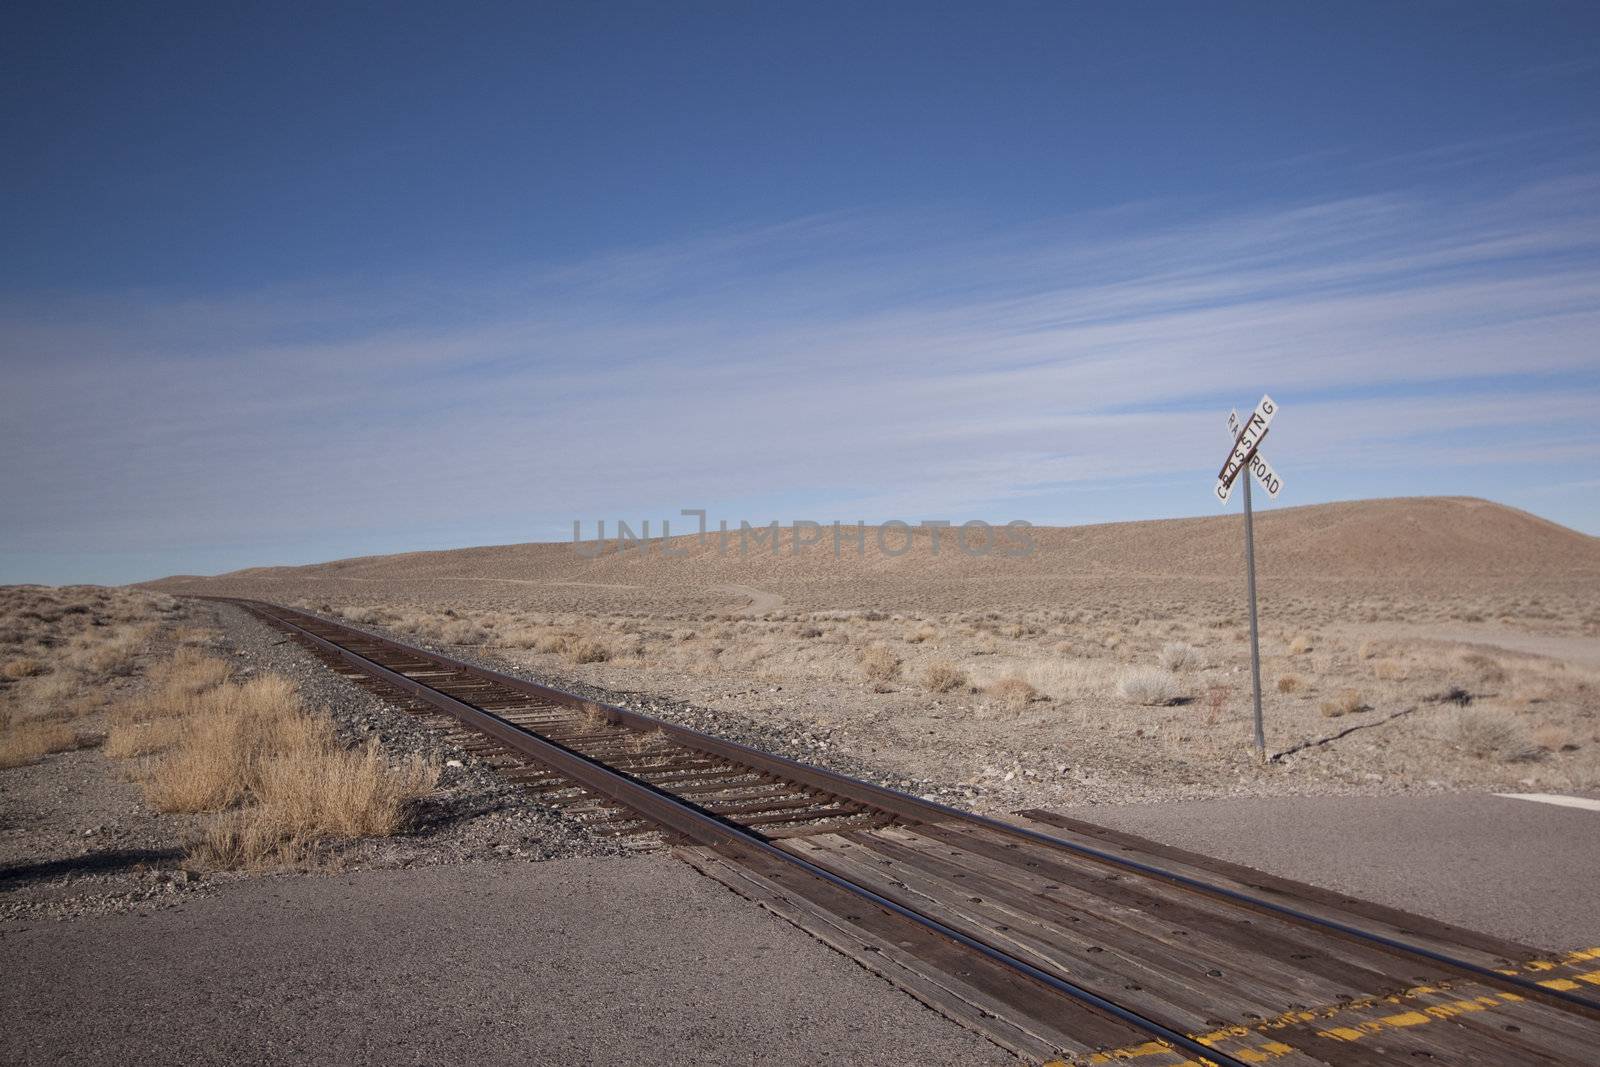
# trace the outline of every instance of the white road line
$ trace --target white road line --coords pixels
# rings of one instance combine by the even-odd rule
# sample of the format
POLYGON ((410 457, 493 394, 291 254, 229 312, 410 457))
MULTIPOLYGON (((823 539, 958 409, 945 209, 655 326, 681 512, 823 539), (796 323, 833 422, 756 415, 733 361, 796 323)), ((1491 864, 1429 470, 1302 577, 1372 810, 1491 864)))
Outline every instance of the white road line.
POLYGON ((1538 802, 1561 806, 1573 807, 1596 811, 1600 811, 1600 799, 1595 799, 1555 794, 1537 793, 1527 794, 1494 794, 1500 797, 1538 802))

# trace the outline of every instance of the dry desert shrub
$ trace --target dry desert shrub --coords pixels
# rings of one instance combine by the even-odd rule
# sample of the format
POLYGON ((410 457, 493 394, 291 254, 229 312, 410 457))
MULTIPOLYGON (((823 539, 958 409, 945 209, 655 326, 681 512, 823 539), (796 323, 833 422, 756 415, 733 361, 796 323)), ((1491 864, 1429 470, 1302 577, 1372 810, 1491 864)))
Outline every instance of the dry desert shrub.
POLYGON ((1536 759, 1541 753, 1521 723, 1502 712, 1480 708, 1463 711, 1455 720, 1453 731, 1455 743, 1469 754, 1480 759, 1508 762, 1518 762, 1536 759))
POLYGON ((1490 656, 1476 652, 1466 652, 1459 657, 1461 664, 1475 673, 1479 681, 1488 684, 1499 684, 1507 681, 1508 675, 1500 661, 1490 656))
POLYGON ((357 625, 367 625, 379 623, 383 620, 386 614, 382 609, 371 606, 349 606, 341 609, 338 613, 345 621, 357 625))
POLYGON ((610 646, 610 659, 626 659, 641 663, 646 661, 646 646, 642 636, 635 634, 625 634, 610 646))
POLYGON ((1542 749, 1553 752, 1576 750, 1578 746, 1574 740, 1574 733, 1569 727, 1554 723, 1546 723, 1536 728, 1532 734, 1533 741, 1542 749))
POLYGON ((1278 676, 1276 683, 1276 688, 1279 693, 1289 694, 1297 692, 1304 688, 1305 682, 1301 676, 1291 673, 1278 676))
POLYGON ((901 669, 901 659, 883 644, 871 646, 860 653, 859 660, 860 668, 864 677, 876 686, 884 686, 898 677, 901 669))
POLYGON ((1379 643, 1371 639, 1367 639, 1360 642, 1357 649, 1357 654, 1360 659, 1367 660, 1373 659, 1379 655, 1381 650, 1379 643))
POLYGON ((939 635, 938 629, 928 623, 907 631, 904 638, 907 643, 915 644, 937 639, 939 635))
POLYGON ((1023 677, 1013 674, 1002 678, 987 686, 985 692, 989 697, 1009 709, 1015 711, 1020 711, 1039 696, 1037 690, 1023 677))
POLYGON ((1218 723, 1231 695, 1231 688, 1224 685, 1212 685, 1207 688, 1205 696, 1205 703, 1207 710, 1206 724, 1214 726, 1218 723))
POLYGON ((547 632, 537 636, 532 647, 534 651, 547 654, 560 654, 566 652, 575 639, 572 635, 563 633, 547 632))
POLYGON ((0 666, 0 676, 10 680, 17 680, 47 673, 50 669, 49 665, 39 659, 29 656, 21 656, 10 659, 0 666))
POLYGON ((1297 634, 1289 642, 1287 648, 1289 655, 1300 655, 1308 653, 1314 649, 1315 645, 1310 636, 1305 634, 1297 634))
POLYGON ((443 626, 439 632, 438 639, 447 644, 456 645, 480 645, 489 639, 488 631, 477 623, 467 620, 455 620, 443 626))
POLYGON ((1172 704, 1181 696, 1181 688, 1177 676, 1165 668, 1137 666, 1122 671, 1117 683, 1117 691, 1126 701, 1145 706, 1162 706, 1172 704))
POLYGON ((1373 674, 1376 679, 1383 681, 1403 681, 1407 676, 1408 672, 1404 663, 1394 659, 1383 659, 1373 662, 1373 674))
POLYGON ((944 693, 963 688, 967 683, 966 675, 956 665, 944 660, 936 660, 927 665, 923 673, 923 685, 932 692, 944 693))
POLYGON ((413 611, 405 611, 390 621, 387 627, 398 633, 435 639, 439 636, 440 628, 438 623, 429 615, 413 611))
POLYGON ((499 635, 499 642, 506 647, 526 649, 531 649, 536 647, 543 632, 540 628, 529 626, 521 626, 508 629, 499 635))
POLYGON ((1161 666, 1170 671, 1179 671, 1196 668, 1201 665, 1199 653, 1189 644, 1182 642, 1171 642, 1164 645, 1158 658, 1161 666))
POLYGON ((68 659, 69 665, 92 675, 104 677, 130 674, 137 662, 137 655, 146 643, 151 628, 144 626, 125 626, 119 628, 103 640, 80 647, 68 659))
POLYGON ((567 654, 570 661, 576 664, 598 663, 608 661, 611 657, 611 651, 604 643, 590 638, 581 638, 568 645, 567 654))
POLYGON ((39 720, 8 724, 0 733, 0 769, 20 766, 48 754, 79 747, 81 739, 74 730, 58 722, 39 720))
POLYGON ((1344 715, 1357 713, 1365 709, 1366 705, 1361 693, 1354 689, 1344 689, 1337 697, 1323 702, 1319 705, 1319 711, 1324 717, 1333 718, 1340 717, 1344 715))

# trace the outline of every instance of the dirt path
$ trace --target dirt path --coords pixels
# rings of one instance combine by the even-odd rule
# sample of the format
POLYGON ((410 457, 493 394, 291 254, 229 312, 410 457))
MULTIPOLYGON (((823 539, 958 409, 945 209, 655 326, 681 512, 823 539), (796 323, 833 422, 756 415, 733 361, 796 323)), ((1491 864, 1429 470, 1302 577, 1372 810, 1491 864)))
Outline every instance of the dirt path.
POLYGON ((1377 628, 1370 626, 1340 628, 1353 635, 1416 639, 1473 645, 1481 649, 1536 656, 1563 661, 1579 666, 1600 669, 1600 642, 1592 637, 1529 633, 1511 629, 1496 624, 1447 623, 1422 625, 1393 624, 1377 628))
POLYGON ((748 586, 731 584, 712 587, 710 591, 714 592, 747 597, 750 602, 743 610, 743 614, 757 616, 780 610, 784 603, 784 597, 780 594, 756 589, 748 586))

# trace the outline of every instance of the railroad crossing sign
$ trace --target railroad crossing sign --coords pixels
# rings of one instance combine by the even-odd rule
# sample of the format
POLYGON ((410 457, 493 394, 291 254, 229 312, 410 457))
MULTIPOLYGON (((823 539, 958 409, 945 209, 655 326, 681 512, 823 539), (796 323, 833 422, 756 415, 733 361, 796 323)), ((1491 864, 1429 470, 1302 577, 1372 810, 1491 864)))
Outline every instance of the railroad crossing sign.
POLYGON ((1229 430, 1234 436, 1234 445, 1218 476, 1215 491, 1219 499, 1226 503, 1230 498, 1234 482, 1239 472, 1244 466, 1249 465, 1271 497, 1275 500, 1282 485, 1263 456, 1259 456, 1259 448, 1277 411, 1277 405, 1265 394, 1248 421, 1241 427, 1236 409, 1231 410, 1229 416, 1229 430))
POLYGON ((1241 425, 1236 409, 1229 414, 1229 429, 1234 435, 1233 446, 1218 475, 1214 491, 1223 503, 1229 500, 1233 485, 1248 468, 1242 479, 1246 571, 1249 608, 1251 662, 1255 749, 1258 762, 1266 762, 1260 675, 1259 635, 1253 541, 1253 516, 1251 500, 1251 479, 1257 479, 1275 500, 1283 483, 1258 451, 1277 412, 1277 406, 1268 395, 1264 395, 1248 419, 1241 425))
MULTIPOLYGON (((1258 447, 1249 464, 1250 469, 1260 487, 1269 493, 1269 498, 1276 500, 1282 487, 1282 482, 1258 447)), ((1229 432, 1236 440, 1240 432, 1241 425, 1237 410, 1230 410, 1228 421, 1229 432)), ((1219 489, 1219 495, 1225 502, 1231 495, 1232 483, 1224 489, 1219 489)))

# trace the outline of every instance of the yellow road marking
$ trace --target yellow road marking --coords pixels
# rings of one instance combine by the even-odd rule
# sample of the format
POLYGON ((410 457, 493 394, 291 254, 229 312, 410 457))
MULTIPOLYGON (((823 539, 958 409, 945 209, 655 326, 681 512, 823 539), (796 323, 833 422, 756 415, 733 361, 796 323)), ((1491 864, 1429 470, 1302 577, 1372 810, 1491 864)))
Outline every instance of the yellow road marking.
MULTIPOLYGON (((1450 982, 1434 986, 1415 986, 1403 994, 1365 998, 1319 1009, 1291 1011, 1253 1026, 1236 1025, 1189 1036, 1247 1063, 1262 1063, 1296 1051, 1290 1044, 1270 1039, 1258 1045, 1244 1044, 1248 1039, 1265 1037, 1273 1031, 1320 1020, 1333 1021, 1341 1016, 1386 1004, 1403 1007, 1416 998, 1449 992, 1450 982)), ((1350 1043, 1387 1030, 1408 1028, 1522 1001, 1525 997, 1507 990, 1489 994, 1417 1007, 1346 1025, 1334 1025, 1314 1031, 1321 1037, 1350 1043)), ((1071 1062, 1100 1065, 1162 1055, 1176 1057, 1184 1055, 1165 1042, 1153 1041, 1099 1053, 1071 1062)), ((1505 975, 1544 974, 1600 959, 1600 947, 1571 951, 1558 959, 1530 961, 1518 967, 1500 970, 1505 975)), ((1600 986, 1600 970, 1587 970, 1572 976, 1535 979, 1539 985, 1561 991, 1581 988, 1579 982, 1600 986)), ((1165 1067, 1204 1067, 1204 1061, 1186 1058, 1169 1062, 1165 1067)), ((1067 1067, 1069 1061, 1054 1061, 1046 1067, 1067 1067)))

